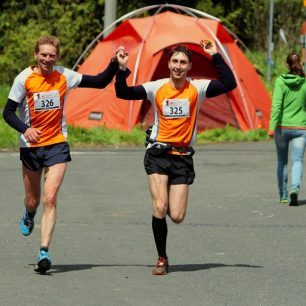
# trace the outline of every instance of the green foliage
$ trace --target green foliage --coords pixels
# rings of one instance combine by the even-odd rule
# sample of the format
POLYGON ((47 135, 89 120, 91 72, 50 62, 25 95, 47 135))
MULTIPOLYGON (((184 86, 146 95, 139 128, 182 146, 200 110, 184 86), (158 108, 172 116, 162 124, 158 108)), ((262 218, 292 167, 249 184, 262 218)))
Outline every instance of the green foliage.
POLYGON ((0 83, 11 84, 15 76, 26 67, 34 63, 34 59, 33 55, 35 43, 38 37, 44 34, 50 34, 58 36, 61 40, 61 61, 58 63, 70 67, 72 67, 78 57, 82 52, 85 47, 97 34, 101 32, 103 27, 104 1, 64 1, 54 0, 50 1, 42 0, 38 2, 29 0, 19 1, 10 1, 4 0, 1 4, 0 8, 2 11, 0 18, 0 83))
MULTIPOLYGON (((23 69, 34 62, 33 51, 36 40, 40 35, 47 33, 57 35, 62 41, 60 64, 68 67, 72 67, 85 48, 103 30, 104 18, 104 0, 73 0, 41 0, 37 1, 29 0, 2 0, 0 4, 0 84, 11 84, 15 76, 23 69)), ((269 0, 238 0, 234 1, 222 0, 191 0, 187 2, 183 0, 172 0, 167 3, 192 7, 205 12, 221 19, 224 25, 231 29, 251 50, 267 51, 269 16, 269 0)), ((273 41, 275 46, 274 51, 278 50, 282 46, 290 49, 300 44, 300 32, 305 11, 301 0, 274 0, 273 41), (282 27, 288 41, 287 47, 280 39, 279 31, 282 27)), ((130 0, 132 1, 117 0, 117 14, 118 18, 136 9, 157 4, 165 4, 165 1, 148 0, 144 1, 130 0)))
POLYGON ((238 142, 259 141, 268 140, 269 138, 266 130, 260 129, 253 130, 244 132, 233 127, 227 126, 226 128, 220 129, 207 130, 204 132, 198 134, 197 139, 197 144, 211 143, 222 142, 238 142))
POLYGON ((223 6, 220 4, 218 4, 214 5, 212 0, 209 0, 205 1, 198 1, 196 8, 201 11, 209 14, 216 17, 221 19, 221 16, 224 16, 225 12, 224 6, 223 6))
POLYGON ((108 146, 143 145, 145 141, 145 134, 143 130, 139 127, 134 128, 131 132, 126 132, 112 129, 108 129, 103 127, 97 127, 89 129, 80 128, 78 127, 68 126, 68 134, 69 142, 72 147, 85 146, 108 146))
POLYGON ((17 149, 18 147, 18 133, 8 125, 6 123, 3 119, 2 114, 0 117, 0 149, 17 149))
POLYGON ((8 85, 1 85, 0 83, 0 111, 3 108, 7 101, 9 90, 10 89, 8 85))
POLYGON ((286 73, 288 70, 286 66, 286 56, 292 51, 294 51, 301 55, 301 46, 297 45, 291 49, 288 49, 286 46, 282 45, 272 53, 272 59, 271 74, 271 78, 270 83, 267 79, 267 74, 266 53, 258 50, 252 52, 252 58, 250 58, 250 61, 253 62, 256 68, 259 72, 259 74, 269 94, 272 96, 273 92, 274 85, 277 77, 282 73, 286 73), (255 59, 255 64, 254 62, 255 59))
MULTIPOLYGON (((215 16, 222 20, 222 23, 240 38, 249 48, 262 51, 267 50, 268 44, 269 21, 270 9, 270 1, 264 0, 237 0, 233 1, 219 0, 199 0, 197 3, 197 9, 198 9, 215 16)), ((288 42, 288 49, 300 43, 300 33, 302 24, 305 14, 305 10, 301 0, 274 0, 273 29, 273 42, 276 50, 285 43, 280 39, 279 31, 283 28, 288 42)))

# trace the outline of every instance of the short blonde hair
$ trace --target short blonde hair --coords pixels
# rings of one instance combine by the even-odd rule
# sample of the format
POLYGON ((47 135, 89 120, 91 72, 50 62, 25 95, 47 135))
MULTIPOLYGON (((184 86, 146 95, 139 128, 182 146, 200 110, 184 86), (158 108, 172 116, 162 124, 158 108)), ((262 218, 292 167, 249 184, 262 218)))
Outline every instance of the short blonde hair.
POLYGON ((35 47, 35 53, 38 53, 40 45, 53 45, 56 49, 57 56, 59 56, 60 50, 60 41, 56 36, 48 35, 43 35, 45 36, 41 36, 37 41, 35 47))

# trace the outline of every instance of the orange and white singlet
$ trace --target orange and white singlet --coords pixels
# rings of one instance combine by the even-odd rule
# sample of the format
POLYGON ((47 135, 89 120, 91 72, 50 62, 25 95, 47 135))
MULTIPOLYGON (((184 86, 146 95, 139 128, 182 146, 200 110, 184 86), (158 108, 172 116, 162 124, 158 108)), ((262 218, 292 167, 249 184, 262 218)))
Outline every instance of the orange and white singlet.
POLYGON ((15 79, 9 94, 9 99, 19 103, 18 109, 19 113, 19 118, 30 127, 40 129, 41 133, 39 142, 34 144, 27 141, 23 134, 20 134, 20 147, 39 147, 67 141, 67 129, 64 111, 65 101, 70 89, 78 86, 82 79, 82 75, 69 69, 55 65, 53 73, 46 75, 41 75, 34 71, 33 67, 29 67, 22 71, 15 79))
POLYGON ((183 88, 180 89, 172 88, 168 78, 142 84, 146 91, 147 95, 147 99, 151 101, 154 113, 155 120, 150 139, 151 138, 155 141, 167 143, 177 147, 190 147, 194 145, 196 141, 196 130, 198 114, 201 106, 201 104, 206 95, 206 90, 211 80, 195 80, 187 79, 183 88))

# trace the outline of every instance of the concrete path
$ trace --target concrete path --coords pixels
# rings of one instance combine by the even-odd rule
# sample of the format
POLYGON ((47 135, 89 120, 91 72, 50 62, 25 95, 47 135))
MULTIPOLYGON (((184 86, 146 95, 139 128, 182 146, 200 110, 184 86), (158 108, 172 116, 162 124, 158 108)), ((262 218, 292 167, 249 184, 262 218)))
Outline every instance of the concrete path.
POLYGON ((306 185, 304 180, 300 197, 302 206, 294 207, 278 203, 275 170, 275 150, 272 142, 209 145, 197 148, 195 156, 196 179, 190 190, 188 212, 184 224, 176 225, 168 221, 168 251, 171 273, 164 277, 152 276, 151 271, 156 259, 156 252, 151 229, 151 205, 146 176, 143 167, 144 148, 118 149, 104 149, 92 151, 74 151, 59 197, 58 210, 58 221, 50 251, 53 263, 52 269, 48 275, 36 275, 33 270, 39 245, 41 207, 38 213, 35 228, 31 236, 25 238, 19 233, 18 224, 23 211, 23 190, 20 161, 17 153, 0 152, 1 213, 0 218, 0 306, 45 306, 52 305, 65 306, 88 305, 123 306, 247 306, 306 306, 306 204, 306 185))

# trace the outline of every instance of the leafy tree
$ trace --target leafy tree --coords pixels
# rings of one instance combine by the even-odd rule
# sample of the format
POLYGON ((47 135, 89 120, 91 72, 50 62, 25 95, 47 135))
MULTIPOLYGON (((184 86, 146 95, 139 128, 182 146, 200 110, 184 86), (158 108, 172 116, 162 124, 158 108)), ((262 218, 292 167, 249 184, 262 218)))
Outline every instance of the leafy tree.
MULTIPOLYGON (((268 0, 237 0, 233 1, 229 0, 198 0, 197 8, 213 15, 221 19, 223 24, 233 32, 251 49, 259 50, 263 51, 267 50, 268 42, 270 3, 268 0)), ((274 0, 273 29, 273 40, 276 48, 283 43, 280 39, 279 32, 281 28, 285 31, 288 42, 288 47, 296 46, 299 42, 299 36, 305 12, 301 0, 274 0)))
POLYGON ((29 0, 17 1, 10 1, 4 0, 1 4, 2 13, 0 17, 0 83, 11 83, 15 75, 34 61, 33 54, 35 42, 39 36, 47 33, 58 36, 61 40, 61 64, 71 67, 86 45, 97 34, 101 31, 103 23, 104 9, 104 0, 96 1, 88 1, 76 0, 72 2, 68 0, 61 1, 59 0, 41 0, 38 2, 29 0))
MULTIPOLYGON (((72 67, 87 45, 103 30, 104 20, 104 0, 35 0, 1 0, 0 5, 0 84, 10 84, 16 75, 24 68, 34 62, 33 50, 36 39, 41 35, 46 33, 57 35, 61 40, 61 58, 59 63, 68 67, 72 67)), ((224 25, 231 30, 251 49, 263 52, 267 51, 269 18, 269 0, 191 0, 169 0, 168 3, 192 7, 198 9, 221 19, 224 25)), ((288 41, 287 49, 299 46, 300 32, 305 11, 301 0, 274 0, 273 40, 276 50, 285 46, 279 35, 279 30, 283 29, 288 41)), ((165 4, 164 0, 157 1, 149 0, 117 0, 117 14, 118 18, 138 8, 158 4, 165 4)))

